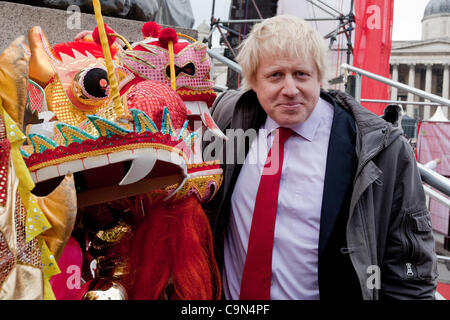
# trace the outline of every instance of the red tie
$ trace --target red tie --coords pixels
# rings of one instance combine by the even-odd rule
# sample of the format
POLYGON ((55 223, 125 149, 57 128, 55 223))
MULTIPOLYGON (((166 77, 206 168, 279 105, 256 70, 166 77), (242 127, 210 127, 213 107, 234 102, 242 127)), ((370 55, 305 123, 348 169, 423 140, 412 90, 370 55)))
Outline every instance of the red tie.
POLYGON ((277 132, 271 148, 268 154, 261 178, 256 197, 245 264, 241 283, 240 300, 270 300, 270 293, 272 266, 272 256, 274 237, 274 233, 280 183, 284 154, 284 144, 287 139, 293 132, 291 129, 280 127, 277 132))

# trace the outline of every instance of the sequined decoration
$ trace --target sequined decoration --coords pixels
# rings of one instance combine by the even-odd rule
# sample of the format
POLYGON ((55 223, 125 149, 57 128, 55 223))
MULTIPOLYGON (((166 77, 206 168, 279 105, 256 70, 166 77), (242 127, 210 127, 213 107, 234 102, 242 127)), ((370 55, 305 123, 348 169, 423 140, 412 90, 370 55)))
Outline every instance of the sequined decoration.
POLYGON ((97 232, 96 237, 97 237, 101 240, 109 243, 114 242, 118 242, 124 239, 130 235, 131 233, 131 226, 121 221, 118 225, 110 229, 105 230, 101 230, 97 232))
POLYGON ((216 175, 211 175, 195 177, 187 180, 185 184, 177 193, 174 200, 180 200, 190 196, 190 195, 195 194, 200 202, 204 202, 210 199, 215 195, 219 188, 222 182, 223 178, 222 174, 214 174, 216 175), (213 192, 211 192, 211 187, 214 187, 213 192))
POLYGON ((49 110, 53 112, 56 116, 59 121, 66 123, 70 125, 76 125, 87 119, 86 118, 86 114, 94 114, 100 109, 106 107, 108 100, 105 100, 104 104, 88 112, 81 111, 73 106, 66 93, 58 77, 55 77, 54 81, 45 88, 45 92, 47 97, 48 106, 49 110))
POLYGON ((25 223, 25 227, 26 241, 30 241, 46 230, 48 230, 51 226, 47 219, 39 207, 37 201, 31 193, 28 199, 22 199, 22 201, 26 202, 26 208, 28 208, 27 217, 25 223))
POLYGON ((9 248, 5 238, 2 232, 0 230, 0 287, 1 289, 3 283, 13 268, 15 264, 15 260, 13 254, 9 248))
POLYGON ((41 269, 41 254, 39 248, 38 240, 34 238, 28 241, 27 242, 26 227, 26 221, 27 217, 26 210, 22 203, 21 199, 17 191, 16 198, 15 225, 17 237, 17 258, 18 263, 29 265, 41 269))
POLYGON ((164 106, 168 109, 175 130, 180 129, 183 125, 187 117, 186 107, 180 97, 168 86, 156 81, 149 81, 143 81, 135 85, 131 91, 127 95, 127 104, 129 109, 136 109, 145 112, 148 117, 153 120, 157 127, 161 129, 163 116, 164 106))
POLYGON ((39 247, 40 245, 42 256, 41 254, 42 271, 45 277, 49 279, 54 275, 58 274, 62 271, 60 271, 55 258, 49 249, 47 245, 44 240, 41 237, 39 240, 39 247))
POLYGON ((10 143, 8 139, 4 139, 0 141, 0 206, 6 206, 7 198, 7 185, 8 179, 9 163, 9 159, 11 147, 10 143))
POLYGON ((43 106, 45 102, 45 96, 43 92, 43 89, 36 83, 31 80, 28 80, 28 101, 30 106, 33 111, 41 112, 43 106))
MULTIPOLYGON (((131 52, 125 51, 118 57, 129 70, 144 79, 151 80, 155 80, 170 85, 170 80, 166 73, 166 69, 169 65, 168 50, 154 45, 141 43, 131 52)), ((210 89, 214 86, 214 82, 208 79, 209 73, 211 66, 210 60, 207 54, 206 45, 198 42, 196 42, 188 45, 175 55, 175 65, 181 68, 191 62, 195 67, 195 74, 191 75, 181 72, 176 77, 176 85, 177 89, 182 88, 186 88, 194 90, 205 90, 210 89)))
POLYGON ((5 125, 5 123, 2 117, 0 115, 0 139, 4 139, 7 138, 6 130, 5 125))

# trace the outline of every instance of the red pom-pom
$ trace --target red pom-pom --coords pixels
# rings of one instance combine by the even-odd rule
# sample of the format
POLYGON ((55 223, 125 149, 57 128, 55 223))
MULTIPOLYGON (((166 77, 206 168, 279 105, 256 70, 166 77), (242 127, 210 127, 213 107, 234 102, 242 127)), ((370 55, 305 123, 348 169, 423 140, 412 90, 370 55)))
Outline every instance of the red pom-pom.
MULTIPOLYGON (((96 27, 93 32, 92 35, 93 40, 98 44, 101 45, 99 34, 98 27, 96 27)), ((113 29, 109 28, 110 27, 106 24, 104 24, 105 30, 107 35, 115 32, 113 29)), ((115 37, 111 36, 107 36, 109 45, 110 47, 115 41, 115 37)))
POLYGON ((165 28, 160 31, 159 37, 159 41, 162 47, 167 48, 168 44, 169 41, 173 41, 174 44, 177 43, 178 39, 178 37, 175 30, 171 28, 165 28))
POLYGON ((142 28, 142 33, 145 39, 146 38, 150 37, 157 38, 158 38, 160 32, 162 28, 158 23, 151 21, 145 23, 142 28))

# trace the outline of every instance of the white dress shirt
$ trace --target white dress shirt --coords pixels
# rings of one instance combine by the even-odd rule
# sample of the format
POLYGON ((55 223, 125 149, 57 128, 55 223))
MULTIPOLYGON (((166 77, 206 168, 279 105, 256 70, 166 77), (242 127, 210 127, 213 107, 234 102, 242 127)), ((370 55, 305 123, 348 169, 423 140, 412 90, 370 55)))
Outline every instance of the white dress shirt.
MULTIPOLYGON (((295 133, 285 143, 284 158, 279 191, 272 261, 271 299, 281 299, 310 300, 319 299, 318 278, 318 248, 321 210, 328 145, 334 112, 333 106, 320 98, 309 118, 304 122, 291 128, 295 133)), ((235 300, 239 299, 241 280, 244 267, 253 213, 257 191, 264 164, 274 136, 273 131, 280 126, 268 116, 266 122, 253 141, 236 183, 231 199, 230 221, 224 244, 224 259, 223 282, 225 298, 235 300)))

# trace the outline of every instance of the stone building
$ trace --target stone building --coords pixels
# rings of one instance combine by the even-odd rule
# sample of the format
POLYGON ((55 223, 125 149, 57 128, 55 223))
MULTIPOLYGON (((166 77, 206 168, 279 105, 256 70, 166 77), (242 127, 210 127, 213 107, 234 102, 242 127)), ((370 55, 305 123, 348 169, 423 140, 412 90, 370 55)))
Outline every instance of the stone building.
MULTIPOLYGON (((391 69, 391 76, 392 80, 397 81, 433 94, 441 96, 448 99, 450 86, 449 82, 450 70, 449 72, 450 56, 450 0, 430 0, 425 9, 422 21, 422 39, 417 41, 393 41, 390 61, 391 69)), ((417 119, 426 120, 432 117, 437 107, 432 105, 429 106, 407 105, 405 110, 408 115, 417 119)), ((401 90, 395 88, 391 88, 391 100, 414 101, 424 101, 424 99, 401 90)), ((444 114, 448 119, 449 115, 448 107, 443 107, 444 114)))

